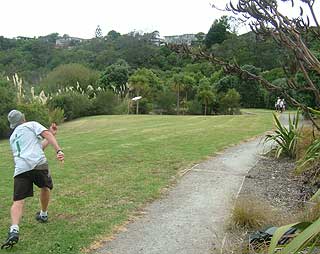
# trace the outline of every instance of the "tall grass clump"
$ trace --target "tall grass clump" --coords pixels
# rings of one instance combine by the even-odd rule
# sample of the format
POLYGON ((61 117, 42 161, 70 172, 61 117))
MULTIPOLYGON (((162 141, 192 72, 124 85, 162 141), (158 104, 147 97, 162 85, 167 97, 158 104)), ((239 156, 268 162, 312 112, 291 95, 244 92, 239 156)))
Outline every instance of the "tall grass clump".
POLYGON ((299 221, 308 221, 313 222, 320 218, 320 206, 319 197, 316 197, 317 201, 315 202, 309 202, 311 203, 307 205, 303 211, 302 210, 298 216, 299 221))
POLYGON ((260 254, 267 249, 268 243, 263 241, 251 243, 250 240, 250 236, 253 232, 257 232, 264 228, 268 227, 271 225, 278 225, 287 220, 286 216, 279 216, 278 212, 271 207, 268 202, 259 199, 255 196, 248 195, 244 196, 240 196, 237 200, 231 214, 231 216, 228 222, 228 229, 231 234, 230 240, 227 239, 225 245, 221 249, 221 253, 231 253, 240 254, 257 253, 258 250, 260 254))
POLYGON ((320 185, 320 132, 316 131, 310 127, 305 130, 303 130, 302 135, 298 143, 298 159, 297 163, 296 172, 304 175, 304 177, 312 187, 315 192, 320 185))
POLYGON ((298 160, 302 159, 305 155, 307 150, 312 143, 313 143, 315 139, 320 138, 320 132, 316 131, 312 126, 305 125, 307 126, 303 126, 300 131, 300 137, 297 144, 296 159, 298 160))
POLYGON ((236 202, 230 218, 229 224, 229 228, 242 228, 248 230, 255 230, 267 225, 271 224, 274 222, 273 220, 275 213, 269 205, 265 202, 263 202, 252 196, 239 197, 236 202))
POLYGON ((60 108, 55 108, 49 111, 49 117, 50 123, 53 123, 60 124, 64 122, 65 115, 64 117, 64 110, 60 108))
POLYGON ((302 171, 302 170, 310 168, 319 162, 320 156, 320 138, 316 138, 307 149, 303 157, 298 161, 298 165, 297 167, 298 171, 302 171))

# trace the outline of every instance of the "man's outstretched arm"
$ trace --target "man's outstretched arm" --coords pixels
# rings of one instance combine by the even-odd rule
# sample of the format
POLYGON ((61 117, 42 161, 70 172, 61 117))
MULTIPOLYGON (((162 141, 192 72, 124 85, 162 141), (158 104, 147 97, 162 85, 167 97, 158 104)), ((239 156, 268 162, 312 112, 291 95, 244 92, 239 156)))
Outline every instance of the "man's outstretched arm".
MULTIPOLYGON (((58 129, 56 124, 54 123, 52 123, 49 129, 49 132, 53 134, 53 136, 57 136, 56 135, 58 129)), ((42 143, 42 149, 45 150, 49 144, 48 140, 46 139, 44 139, 42 143)))
POLYGON ((52 133, 50 131, 46 130, 41 133, 41 136, 47 140, 48 144, 51 144, 57 153, 57 159, 61 161, 65 160, 64 159, 64 155, 56 139, 52 133))

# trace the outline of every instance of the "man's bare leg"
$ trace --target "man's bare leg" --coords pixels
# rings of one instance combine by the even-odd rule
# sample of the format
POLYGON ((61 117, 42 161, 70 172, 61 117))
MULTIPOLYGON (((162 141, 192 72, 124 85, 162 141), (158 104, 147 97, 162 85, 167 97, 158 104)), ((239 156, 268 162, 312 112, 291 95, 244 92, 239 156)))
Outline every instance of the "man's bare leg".
POLYGON ((11 207, 11 220, 12 224, 10 228, 7 240, 2 244, 1 249, 8 249, 10 248, 19 241, 19 227, 18 225, 21 219, 23 212, 24 204, 24 200, 17 200, 19 201, 14 201, 11 207))
POLYGON ((50 199, 50 189, 46 187, 42 188, 41 187, 40 195, 40 199, 41 209, 43 212, 47 212, 48 207, 50 199))
POLYGON ((24 204, 24 200, 17 200, 19 201, 14 201, 12 206, 11 209, 11 219, 12 225, 18 225, 21 219, 23 212, 24 204))
POLYGON ((42 188, 41 187, 40 195, 40 199, 41 211, 36 214, 36 220, 42 223, 44 223, 48 221, 48 215, 47 211, 50 199, 50 189, 46 187, 42 188))

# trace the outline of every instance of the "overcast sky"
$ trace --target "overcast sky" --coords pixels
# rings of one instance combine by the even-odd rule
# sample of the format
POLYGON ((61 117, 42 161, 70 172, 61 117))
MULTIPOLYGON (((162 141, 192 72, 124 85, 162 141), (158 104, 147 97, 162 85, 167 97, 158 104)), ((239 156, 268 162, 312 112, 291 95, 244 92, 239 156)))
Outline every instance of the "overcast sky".
POLYGON ((95 29, 99 24, 104 35, 111 30, 115 30, 123 34, 135 30, 141 30, 147 32, 158 30, 161 36, 178 34, 204 32, 208 31, 214 19, 221 17, 224 13, 218 11, 209 5, 214 2, 223 7, 226 0, 53 0, 1 0, 0 31, 0 35, 10 38, 20 36, 41 36, 56 32, 61 35, 66 34, 77 37, 88 38, 94 37, 95 29))
MULTIPOLYGON (((36 37, 45 35, 56 32, 61 35, 66 34, 76 37, 87 38, 94 38, 96 26, 100 25, 104 36, 111 30, 115 30, 123 34, 135 30, 147 32, 158 30, 161 36, 189 33, 207 32, 214 20, 219 18, 223 15, 230 14, 213 9, 210 4, 213 3, 222 9, 229 0, 53 0, 1 0, 0 29, 0 35, 11 38, 19 36, 36 37)), ((292 14, 292 10, 288 6, 282 9, 292 14)), ((250 30, 245 28, 240 28, 239 32, 242 33, 250 30)), ((317 1, 318 6, 320 1, 317 1)))

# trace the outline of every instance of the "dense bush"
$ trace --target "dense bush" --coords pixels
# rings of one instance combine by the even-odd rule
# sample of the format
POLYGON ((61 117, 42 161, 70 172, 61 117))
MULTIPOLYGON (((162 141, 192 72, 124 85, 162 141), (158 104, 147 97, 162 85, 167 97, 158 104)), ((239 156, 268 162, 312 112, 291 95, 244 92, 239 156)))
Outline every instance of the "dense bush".
POLYGON ((25 117, 27 121, 36 121, 40 123, 46 127, 49 127, 50 123, 49 118, 49 112, 48 108, 44 105, 39 103, 31 103, 29 104, 19 104, 17 107, 17 109, 24 113, 25 117))
POLYGON ((129 77, 129 66, 125 61, 120 59, 118 62, 107 67, 103 73, 101 75, 98 82, 100 86, 106 89, 110 89, 116 93, 124 97, 127 91, 127 84, 129 77))
MULTIPOLYGON (((265 89, 263 88, 259 82, 253 80, 249 80, 245 77, 241 77, 235 87, 235 88, 240 95, 241 96, 241 100, 240 102, 242 107, 256 108, 260 108, 265 107, 264 97, 264 93, 265 89)), ((252 65, 245 65, 241 68, 253 74, 258 75, 260 74, 260 69, 252 65)))
POLYGON ((173 114, 175 113, 176 101, 176 94, 172 91, 168 89, 166 89, 164 90, 159 92, 157 97, 156 97, 154 105, 153 112, 159 114, 173 114))
POLYGON ((56 108, 59 108, 64 110, 65 117, 67 120, 71 120, 79 117, 86 116, 90 115, 90 111, 92 106, 92 104, 89 98, 85 95, 75 92, 69 92, 67 93, 61 94, 53 97, 53 98, 49 100, 48 104, 50 109, 52 110, 56 108))
POLYGON ((47 92, 53 93, 58 91, 58 89, 63 89, 67 87, 75 87, 80 86, 85 91, 89 85, 95 87, 99 76, 98 72, 90 69, 80 64, 67 64, 65 65, 60 65, 47 75, 47 76, 41 83, 43 89, 47 92))
POLYGON ((200 100, 192 100, 194 101, 189 101, 188 104, 188 114, 197 115, 203 114, 202 113, 202 104, 198 101, 200 100))
POLYGON ((96 97, 92 99, 92 104, 90 113, 94 115, 113 114, 115 114, 117 106, 118 107, 120 103, 120 102, 118 98, 113 92, 109 91, 102 91, 98 93, 96 97))
MULTIPOLYGON (((139 100, 139 114, 148 114, 152 111, 153 107, 152 103, 150 103, 147 99, 143 98, 144 99, 139 100)), ((132 105, 131 110, 132 113, 136 113, 136 108, 137 104, 135 101, 132 105)))
POLYGON ((15 101, 16 95, 14 91, 13 86, 12 84, 11 84, 3 78, 0 77, 0 102, 1 100, 0 107, 0 138, 3 137, 7 137, 10 132, 9 124, 7 118, 7 116, 10 110, 14 109, 16 106, 16 99, 15 101))
POLYGON ((240 94, 234 89, 229 89, 227 93, 223 96, 222 97, 220 101, 220 108, 219 106, 220 113, 233 115, 234 114, 239 114, 240 112, 240 94))

